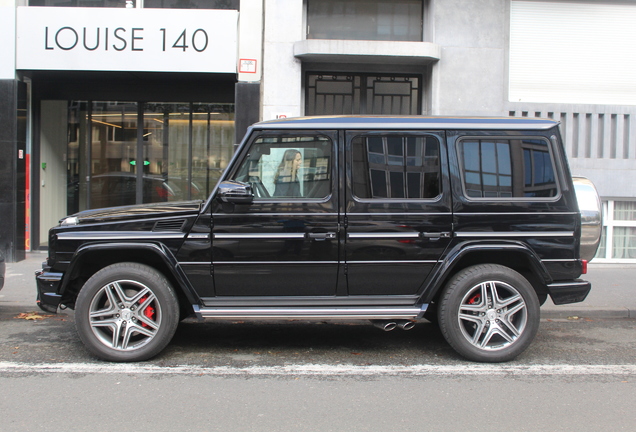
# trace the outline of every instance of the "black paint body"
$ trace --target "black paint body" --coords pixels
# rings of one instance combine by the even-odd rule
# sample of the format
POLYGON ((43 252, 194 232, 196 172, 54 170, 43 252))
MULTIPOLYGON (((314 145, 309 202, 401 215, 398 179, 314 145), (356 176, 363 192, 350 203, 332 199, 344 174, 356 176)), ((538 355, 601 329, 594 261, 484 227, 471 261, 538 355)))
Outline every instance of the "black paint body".
POLYGON ((510 266, 528 278, 540 296, 550 295, 556 304, 583 301, 591 285, 578 279, 583 269, 579 256, 580 216, 556 121, 528 119, 493 119, 336 117, 293 119, 253 125, 221 180, 232 179, 241 162, 249 154, 251 143, 263 134, 321 133, 332 141, 331 192, 326 198, 302 200, 256 199, 250 204, 233 204, 219 201, 216 189, 207 202, 167 203, 86 211, 75 215, 75 222, 50 229, 50 256, 38 278, 38 304, 48 310, 56 310, 60 303, 73 308, 77 292, 92 273, 114 262, 131 261, 146 263, 165 273, 183 300, 197 308, 223 307, 418 306, 434 302, 445 282, 459 270, 473 264, 494 263, 510 266), (430 199, 358 199, 352 191, 351 141, 354 136, 378 133, 435 137, 439 142, 440 195, 430 199), (554 160, 558 193, 549 198, 475 199, 468 197, 462 186, 462 172, 458 143, 467 137, 483 140, 525 138, 545 141, 554 160))

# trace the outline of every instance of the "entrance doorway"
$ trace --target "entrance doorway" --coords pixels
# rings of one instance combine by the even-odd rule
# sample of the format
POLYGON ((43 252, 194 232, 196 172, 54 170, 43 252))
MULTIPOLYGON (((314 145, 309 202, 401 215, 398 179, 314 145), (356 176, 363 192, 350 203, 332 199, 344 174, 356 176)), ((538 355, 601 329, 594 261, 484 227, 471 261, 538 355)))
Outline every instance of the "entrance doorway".
POLYGON ((40 248, 47 245, 49 228, 66 215, 89 209, 146 203, 200 199, 205 199, 213 188, 232 155, 234 147, 234 103, 107 101, 70 101, 46 100, 41 102, 40 165, 41 190, 40 195, 40 248))

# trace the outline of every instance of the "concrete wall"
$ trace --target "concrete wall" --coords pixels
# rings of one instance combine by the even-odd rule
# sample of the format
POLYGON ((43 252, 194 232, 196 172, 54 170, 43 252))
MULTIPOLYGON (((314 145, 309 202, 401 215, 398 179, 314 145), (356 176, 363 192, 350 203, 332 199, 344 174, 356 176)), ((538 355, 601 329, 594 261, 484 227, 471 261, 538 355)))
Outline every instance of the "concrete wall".
POLYGON ((262 110, 262 120, 274 119, 279 115, 298 116, 303 113, 302 103, 303 99, 302 70, 301 61, 294 56, 294 42, 304 39, 304 9, 303 2, 298 0, 265 0, 265 17, 263 51, 262 110))
POLYGON ((441 47, 441 59, 433 66, 431 83, 432 101, 432 115, 503 115, 507 95, 506 56, 508 33, 509 0, 432 0, 429 12, 433 17, 432 29, 428 33, 435 43, 441 47))

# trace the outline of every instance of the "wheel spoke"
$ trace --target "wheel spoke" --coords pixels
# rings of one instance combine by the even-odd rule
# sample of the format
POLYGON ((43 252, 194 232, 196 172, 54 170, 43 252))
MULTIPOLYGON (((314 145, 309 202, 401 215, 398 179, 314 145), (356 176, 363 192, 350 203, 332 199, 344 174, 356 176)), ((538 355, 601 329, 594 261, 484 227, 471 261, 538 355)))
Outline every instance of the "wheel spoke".
POLYGON ((142 304, 148 304, 157 297, 155 297, 155 296, 150 289, 146 288, 144 288, 134 295, 133 297, 129 298, 130 304, 134 305, 138 304, 140 300, 146 296, 148 296, 147 297, 142 304))
POLYGON ((506 319, 510 319, 512 317, 518 312, 522 310, 526 307, 525 303, 521 302, 506 311, 505 315, 506 319))
POLYGON ((132 330, 138 333, 142 334, 151 338, 154 337, 158 329, 158 327, 148 328, 142 326, 135 323, 133 323, 133 324, 129 326, 132 330))
POLYGON ((477 324, 481 324, 483 320, 482 319, 482 318, 473 314, 469 314, 463 313, 460 312, 459 316, 458 316, 460 321, 464 320, 472 322, 477 324))
POLYGON ((492 308, 496 304, 498 299, 498 295, 496 286, 495 282, 490 281, 482 284, 482 291, 484 291, 485 299, 487 299, 486 303, 488 307, 492 308))
POLYGON ((475 345, 477 345, 484 331, 485 325, 485 323, 481 322, 479 323, 478 323, 472 336, 472 338, 471 342, 475 345))
POLYGON ((113 282, 106 287, 107 292, 109 295, 109 300, 115 303, 115 307, 118 307, 121 303, 125 306, 129 306, 129 302, 126 301, 127 297, 119 282, 113 282))
POLYGON ((502 300, 498 298, 496 303, 494 307, 499 308, 505 308, 519 301, 523 302, 523 300, 521 296, 517 294, 509 297, 502 300))
POLYGON ((501 327, 502 332, 502 336, 504 336, 504 332, 506 334, 511 333, 510 338, 512 339, 510 340, 515 339, 520 336, 520 332, 518 328, 512 323, 508 320, 507 319, 503 321, 502 322, 503 325, 501 327), (507 328, 508 332, 506 332, 507 328))
POLYGON ((117 321, 119 322, 114 323, 114 325, 112 328, 113 332, 112 333, 111 346, 114 348, 119 348, 119 343, 121 336, 121 331, 122 329, 121 322, 117 321))
POLYGON ((91 311, 89 314, 91 321, 97 320, 98 318, 109 317, 114 317, 117 312, 117 308, 111 305, 107 308, 102 309, 95 311, 91 311))
POLYGON ((515 331, 511 332, 514 333, 511 335, 505 328, 500 325, 496 325, 496 333, 505 339, 507 342, 512 343, 519 335, 519 333, 515 331))
POLYGON ((138 319, 141 323, 146 325, 148 329, 149 328, 153 330, 153 332, 158 330, 159 327, 158 323, 151 319, 145 316, 140 314, 139 316, 138 314, 138 319))
POLYGON ((91 321, 91 326, 94 327, 112 327, 116 325, 120 321, 118 318, 114 317, 110 319, 108 319, 91 321))
POLYGON ((495 331, 493 326, 490 326, 486 332, 483 336, 483 338, 479 342, 479 337, 475 338, 473 343, 477 345, 482 348, 487 348, 488 344, 494 335, 495 331))

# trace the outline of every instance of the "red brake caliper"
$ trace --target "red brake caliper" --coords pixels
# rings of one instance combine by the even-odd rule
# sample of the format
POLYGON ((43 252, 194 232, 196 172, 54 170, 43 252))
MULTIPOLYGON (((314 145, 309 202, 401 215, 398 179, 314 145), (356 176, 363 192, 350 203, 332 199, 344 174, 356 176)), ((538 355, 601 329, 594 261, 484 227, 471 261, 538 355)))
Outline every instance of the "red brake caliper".
POLYGON ((470 304, 470 305, 478 303, 480 300, 480 294, 477 294, 468 300, 468 304, 470 304))
MULTIPOLYGON (((154 321, 155 314, 155 310, 153 306, 150 306, 146 307, 143 313, 146 317, 154 321)), ((148 299, 148 295, 146 295, 139 300, 140 305, 148 299)), ((142 327, 149 327, 148 324, 142 322, 142 327)))

